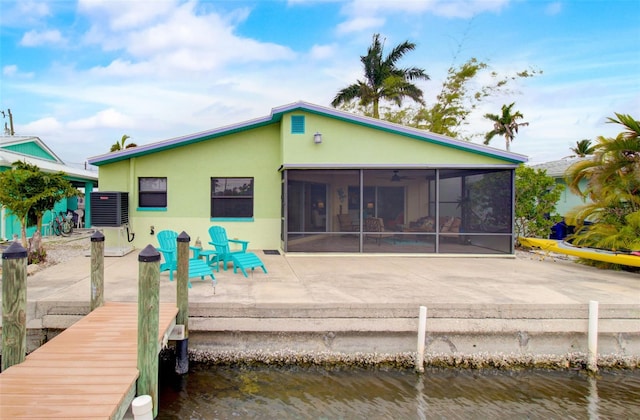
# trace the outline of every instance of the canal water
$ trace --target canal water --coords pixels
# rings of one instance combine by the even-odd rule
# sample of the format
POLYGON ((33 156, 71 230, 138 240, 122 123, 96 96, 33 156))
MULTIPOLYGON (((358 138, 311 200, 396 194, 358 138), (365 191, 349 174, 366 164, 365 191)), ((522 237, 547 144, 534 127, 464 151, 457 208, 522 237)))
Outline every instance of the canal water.
POLYGON ((617 371, 601 372, 594 378, 581 371, 554 371, 532 370, 517 371, 469 370, 428 370, 421 376, 410 370, 300 368, 192 366, 190 373, 181 377, 167 373, 161 374, 159 419, 435 419, 620 419, 640 418, 640 371, 617 371))

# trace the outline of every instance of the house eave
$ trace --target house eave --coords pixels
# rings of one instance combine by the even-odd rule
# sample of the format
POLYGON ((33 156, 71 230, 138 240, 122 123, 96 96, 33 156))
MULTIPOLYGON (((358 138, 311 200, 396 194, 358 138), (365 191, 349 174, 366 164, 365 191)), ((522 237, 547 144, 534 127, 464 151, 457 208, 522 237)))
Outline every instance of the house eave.
POLYGON ((98 181, 98 174, 96 173, 67 166, 61 162, 56 162, 5 150, 0 150, 0 166, 11 167, 15 161, 22 161, 39 167, 44 172, 53 173, 60 172, 64 172, 67 178, 80 182, 85 181, 89 181, 96 185, 98 181))
POLYGON ((340 170, 357 169, 411 170, 447 169, 513 169, 517 168, 518 164, 340 164, 324 163, 320 164, 314 163, 287 163, 281 166, 279 170, 301 169, 305 170, 314 169, 336 169, 340 170))

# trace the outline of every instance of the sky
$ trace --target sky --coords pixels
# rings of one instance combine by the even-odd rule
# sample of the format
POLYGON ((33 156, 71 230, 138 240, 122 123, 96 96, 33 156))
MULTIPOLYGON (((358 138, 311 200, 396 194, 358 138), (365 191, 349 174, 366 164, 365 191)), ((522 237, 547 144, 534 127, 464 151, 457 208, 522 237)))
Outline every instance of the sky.
MULTIPOLYGON (((578 140, 613 137, 621 131, 621 126, 605 122, 619 112, 640 119, 640 12, 637 0, 403 0, 282 0, 129 0, 0 0, 0 109, 12 111, 15 135, 39 136, 67 165, 82 168, 89 157, 104 154, 125 134, 131 137, 129 141, 141 145, 267 116, 273 108, 301 100, 328 107, 338 91, 364 77, 360 57, 365 54, 374 34, 379 33, 387 50, 407 40, 417 45, 398 62, 399 67, 422 67, 431 79, 415 83, 423 90, 427 106, 433 104, 449 69, 474 58, 488 64, 491 71, 506 76, 525 69, 539 71, 535 77, 512 81, 509 91, 485 100, 471 114, 463 131, 478 144, 493 125, 483 114, 500 114, 501 105, 515 102, 513 109, 521 112, 529 126, 521 128, 510 150, 528 156, 530 165, 567 157, 578 140)), ((490 146, 504 150, 504 138, 494 137, 490 146)), ((488 75, 482 75, 475 83, 488 83, 488 75)), ((411 100, 404 100, 403 106, 415 105, 411 100)))

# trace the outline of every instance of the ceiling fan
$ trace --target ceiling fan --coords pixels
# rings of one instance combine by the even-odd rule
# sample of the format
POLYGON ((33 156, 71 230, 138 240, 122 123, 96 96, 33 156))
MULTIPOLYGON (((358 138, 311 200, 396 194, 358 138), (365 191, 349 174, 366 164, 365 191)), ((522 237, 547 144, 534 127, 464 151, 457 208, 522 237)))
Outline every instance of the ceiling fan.
POLYGON ((394 170, 393 173, 392 178, 391 176, 390 182, 399 182, 406 179, 414 179, 408 176, 401 176, 397 173, 399 172, 398 170, 394 170))

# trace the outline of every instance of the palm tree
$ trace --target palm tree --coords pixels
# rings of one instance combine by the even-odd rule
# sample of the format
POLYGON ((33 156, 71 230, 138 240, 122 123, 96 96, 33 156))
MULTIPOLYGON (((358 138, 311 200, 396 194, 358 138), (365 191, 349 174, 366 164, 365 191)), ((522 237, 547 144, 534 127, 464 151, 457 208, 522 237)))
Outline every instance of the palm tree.
POLYGON ((506 150, 510 151, 510 144, 514 139, 515 136, 518 132, 518 128, 521 126, 528 126, 529 122, 518 123, 517 120, 523 118, 523 115, 518 111, 512 112, 512 108, 515 103, 511 103, 510 105, 503 105, 501 109, 503 113, 499 116, 494 114, 485 114, 484 117, 494 122, 494 129, 486 134, 484 144, 487 146, 494 136, 499 135, 505 137, 506 146, 506 150))
POLYGON ((110 152, 113 152, 122 150, 133 147, 137 147, 137 144, 133 143, 130 143, 125 146, 126 141, 131 137, 129 136, 125 134, 126 135, 123 135, 120 141, 118 141, 111 146, 110 152))
POLYGON ((566 175, 568 186, 575 193, 589 198, 591 202, 573 209, 569 217, 578 225, 586 219, 595 223, 587 229, 579 230, 574 239, 577 244, 613 249, 640 249, 640 122, 630 116, 616 113, 616 118, 608 118, 608 122, 620 124, 626 129, 614 138, 598 137, 592 158, 576 162, 568 168, 566 175), (581 190, 580 184, 583 179, 587 181, 585 191, 581 190))
POLYGON ((373 105, 372 117, 379 118, 379 104, 381 100, 389 100, 400 106, 404 98, 408 97, 424 106, 423 91, 410 81, 422 79, 427 81, 429 78, 424 69, 414 67, 408 68, 399 68, 395 65, 406 53, 415 49, 416 44, 406 41, 396 46, 387 56, 383 58, 383 45, 378 34, 374 34, 372 43, 365 56, 361 56, 361 61, 363 65, 365 80, 360 80, 344 88, 337 93, 331 104, 334 107, 348 103, 355 99, 359 99, 360 105, 365 106, 373 105))
POLYGON ((595 150, 595 146, 592 146, 592 141, 589 139, 584 139, 576 142, 576 147, 571 147, 570 149, 574 154, 574 155, 582 158, 593 154, 595 150))

